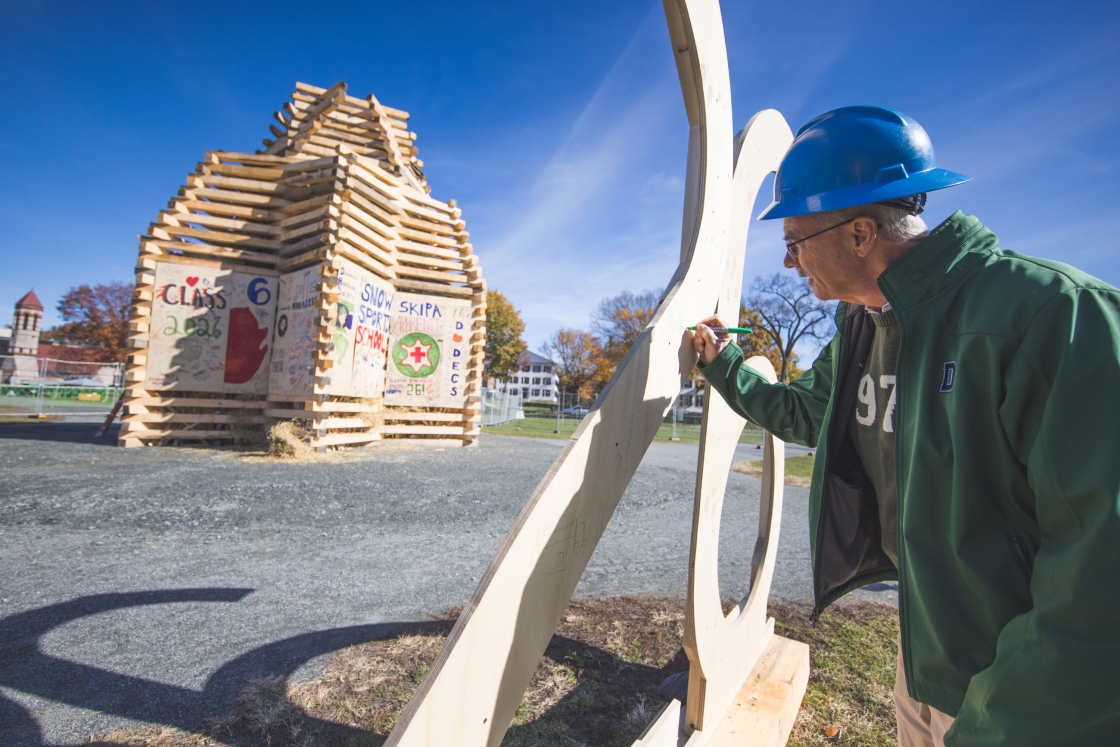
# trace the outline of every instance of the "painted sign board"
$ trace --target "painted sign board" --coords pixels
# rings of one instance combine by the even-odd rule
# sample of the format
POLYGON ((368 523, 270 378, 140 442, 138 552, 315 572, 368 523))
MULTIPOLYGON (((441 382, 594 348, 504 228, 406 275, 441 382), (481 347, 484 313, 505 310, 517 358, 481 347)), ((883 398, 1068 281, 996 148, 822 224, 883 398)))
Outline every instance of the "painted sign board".
POLYGON ((354 344, 356 332, 356 310, 363 274, 362 269, 351 261, 342 260, 332 291, 338 296, 335 302, 335 317, 329 326, 332 347, 330 353, 332 365, 328 372, 329 383, 324 386, 324 393, 341 396, 351 396, 351 388, 354 354, 354 344))
POLYGON ((389 282, 369 272, 364 272, 361 279, 356 307, 353 362, 350 396, 362 398, 381 398, 385 393, 386 363, 392 306, 395 290, 389 282))
POLYGON ((315 307, 320 297, 319 285, 320 281, 316 268, 312 267, 283 275, 279 279, 277 319, 269 381, 269 393, 285 395, 309 395, 313 392, 315 338, 317 331, 319 312, 315 307))
POLYGON ((393 301, 390 331, 385 400, 386 405, 428 407, 463 408, 466 400, 466 382, 470 345, 472 308, 469 300, 415 294, 397 293, 393 301))
MULTIPOLYGON (((385 366, 390 322, 389 317, 394 291, 390 283, 347 260, 342 259, 337 280, 329 282, 337 295, 333 318, 324 329, 330 337, 329 355, 332 362, 323 391, 332 395, 379 399, 384 394, 385 366)), ((320 332, 318 303, 321 297, 320 286, 321 280, 315 268, 307 268, 280 277, 276 332, 269 385, 269 392, 284 395, 310 395, 314 392, 315 338, 320 332)))
POLYGON ((269 382, 269 356, 276 311, 278 285, 277 278, 209 267, 159 262, 156 268, 156 287, 151 316, 145 385, 147 389, 210 392, 266 394, 269 382))

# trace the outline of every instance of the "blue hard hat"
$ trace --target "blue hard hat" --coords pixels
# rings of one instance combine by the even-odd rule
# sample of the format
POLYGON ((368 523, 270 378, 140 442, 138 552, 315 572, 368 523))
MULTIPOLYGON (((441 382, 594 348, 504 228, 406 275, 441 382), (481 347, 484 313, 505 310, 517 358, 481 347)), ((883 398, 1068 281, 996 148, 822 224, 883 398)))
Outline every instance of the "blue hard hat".
POLYGON ((966 182, 972 177, 935 167, 934 151, 926 131, 913 119, 893 109, 870 106, 851 106, 837 109, 818 116, 800 128, 779 167, 774 182, 774 201, 759 217, 760 221, 818 213, 916 195, 966 182))

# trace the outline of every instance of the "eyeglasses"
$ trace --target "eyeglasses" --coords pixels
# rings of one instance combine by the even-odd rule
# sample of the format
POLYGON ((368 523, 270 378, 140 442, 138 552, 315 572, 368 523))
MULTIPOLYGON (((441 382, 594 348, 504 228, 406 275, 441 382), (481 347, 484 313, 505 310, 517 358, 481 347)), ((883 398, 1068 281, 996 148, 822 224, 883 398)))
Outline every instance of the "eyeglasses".
POLYGON ((798 245, 810 239, 844 225, 853 221, 862 216, 857 216, 824 229, 808 236, 802 238, 796 241, 785 241, 785 247, 791 258, 796 261, 798 258, 799 250, 798 245))

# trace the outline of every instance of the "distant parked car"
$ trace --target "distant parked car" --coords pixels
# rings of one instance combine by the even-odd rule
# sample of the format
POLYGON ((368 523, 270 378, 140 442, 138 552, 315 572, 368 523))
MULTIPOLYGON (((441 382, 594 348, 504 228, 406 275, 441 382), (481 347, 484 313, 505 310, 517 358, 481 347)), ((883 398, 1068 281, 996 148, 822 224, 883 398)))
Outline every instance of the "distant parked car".
POLYGON ((563 410, 563 414, 568 415, 581 416, 581 417, 589 413, 591 411, 589 409, 578 405, 573 407, 563 410))

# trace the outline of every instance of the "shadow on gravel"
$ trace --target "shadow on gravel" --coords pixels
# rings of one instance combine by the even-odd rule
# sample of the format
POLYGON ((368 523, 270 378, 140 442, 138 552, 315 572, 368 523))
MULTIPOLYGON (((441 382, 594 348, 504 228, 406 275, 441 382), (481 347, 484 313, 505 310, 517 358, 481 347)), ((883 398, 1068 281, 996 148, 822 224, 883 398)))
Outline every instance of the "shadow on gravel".
POLYGON ((0 426, 0 440, 28 440, 86 444, 116 447, 119 424, 114 424, 103 437, 95 439, 94 435, 101 424, 100 422, 73 422, 33 423, 25 424, 7 424, 0 426))
MULTIPOLYGON (((117 673, 51 656, 40 651, 39 640, 51 630, 82 617, 130 607, 190 602, 238 602, 254 591, 247 588, 193 588, 93 595, 0 618, 0 686, 65 704, 148 723, 194 730, 202 728, 204 717, 228 708, 246 683, 257 678, 280 676, 286 678, 311 659, 356 644, 392 637, 405 628, 446 627, 446 622, 386 623, 343 627, 303 634, 260 646, 224 664, 208 680, 204 690, 199 691, 117 673)), ((0 695, 0 740, 5 744, 47 747, 41 731, 31 712, 0 695)))

